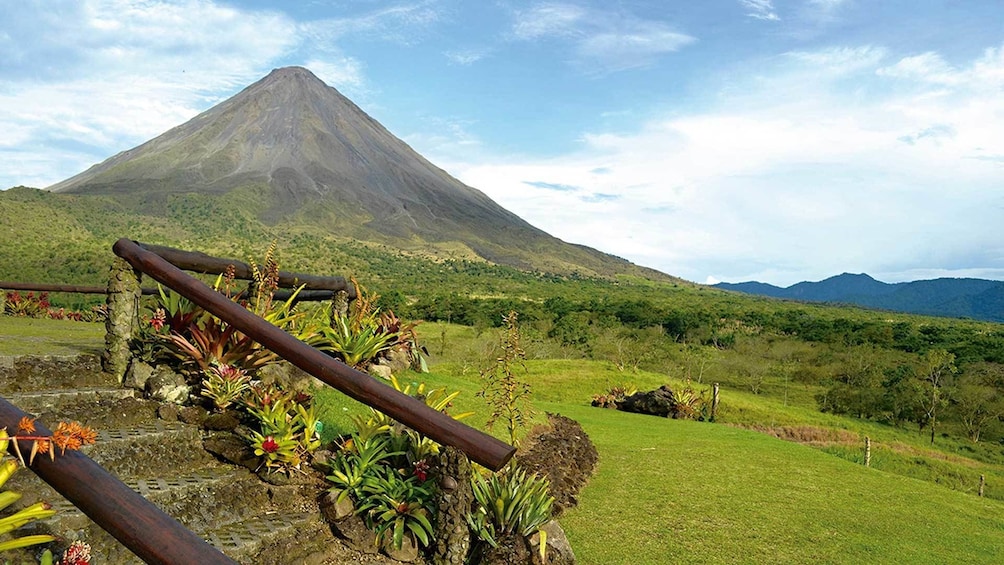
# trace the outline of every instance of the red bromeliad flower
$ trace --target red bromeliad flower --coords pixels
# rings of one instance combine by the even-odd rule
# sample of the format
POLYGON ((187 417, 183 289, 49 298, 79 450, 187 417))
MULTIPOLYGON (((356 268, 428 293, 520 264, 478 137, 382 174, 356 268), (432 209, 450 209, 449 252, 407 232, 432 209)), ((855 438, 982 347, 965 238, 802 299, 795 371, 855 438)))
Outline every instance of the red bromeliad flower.
POLYGON ((426 481, 429 468, 429 464, 425 460, 421 460, 414 463, 414 469, 413 474, 422 482, 426 481))
POLYGON ((245 371, 241 368, 230 365, 222 365, 214 367, 214 369, 223 380, 230 381, 234 381, 246 377, 245 371))
POLYGON ((162 308, 157 308, 150 320, 150 324, 156 332, 163 328, 166 322, 166 311, 162 308))
POLYGON ((60 562, 60 565, 89 565, 91 556, 90 553, 90 546, 87 544, 78 540, 73 542, 65 552, 60 562))
POLYGON ((273 436, 267 436, 263 442, 261 446, 263 451, 269 453, 273 453, 277 452, 279 448, 279 444, 274 440, 273 436))

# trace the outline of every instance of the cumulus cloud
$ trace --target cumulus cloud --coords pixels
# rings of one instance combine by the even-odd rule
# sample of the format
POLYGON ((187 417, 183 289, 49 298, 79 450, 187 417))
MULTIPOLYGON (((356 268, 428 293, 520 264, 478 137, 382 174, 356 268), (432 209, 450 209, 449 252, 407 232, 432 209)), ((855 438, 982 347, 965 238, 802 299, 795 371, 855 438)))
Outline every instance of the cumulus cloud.
POLYGON ((424 1, 378 9, 350 18, 298 22, 284 13, 262 9, 242 9, 226 4, 202 0, 151 0, 140 2, 125 0, 54 0, 44 3, 16 3, 5 7, 0 33, 0 132, 0 188, 20 184, 43 187, 73 175, 116 152, 134 145, 183 122, 263 76, 276 65, 297 64, 309 67, 324 81, 353 96, 367 92, 362 62, 341 52, 337 40, 358 33, 379 40, 406 43, 442 17, 434 3, 424 1))
POLYGON ((505 158, 483 163, 448 163, 446 168, 539 227, 563 239, 584 243, 691 280, 761 280, 786 285, 805 280, 818 280, 844 271, 878 273, 890 281, 907 280, 925 268, 948 274, 962 268, 959 257, 973 258, 959 274, 991 277, 1004 271, 1004 198, 999 191, 1004 169, 996 158, 1004 155, 1004 100, 994 93, 1004 67, 997 48, 951 71, 953 88, 946 92, 944 80, 930 81, 933 66, 921 66, 925 73, 887 71, 919 68, 906 57, 893 60, 885 49, 867 46, 799 52, 778 58, 775 67, 735 77, 736 89, 702 113, 652 117, 644 128, 631 133, 591 132, 582 135, 583 149, 573 154, 541 161, 505 158), (554 186, 578 186, 578 191, 537 190, 530 184, 539 178, 554 186))

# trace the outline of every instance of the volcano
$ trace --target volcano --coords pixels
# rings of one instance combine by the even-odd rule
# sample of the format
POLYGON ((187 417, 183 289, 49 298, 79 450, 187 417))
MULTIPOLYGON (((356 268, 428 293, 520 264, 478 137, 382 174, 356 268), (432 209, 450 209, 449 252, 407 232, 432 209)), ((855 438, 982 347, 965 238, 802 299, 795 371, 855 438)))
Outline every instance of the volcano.
POLYGON ((634 267, 626 261, 589 248, 560 241, 509 212, 480 191, 465 185, 428 161, 349 100, 303 67, 288 67, 275 70, 236 95, 142 145, 123 152, 47 189, 57 193, 109 195, 145 214, 155 214, 172 199, 194 194, 239 200, 265 224, 306 223, 330 232, 362 240, 408 247, 420 243, 435 249, 464 249, 491 262, 548 271, 582 270, 608 274, 634 267))

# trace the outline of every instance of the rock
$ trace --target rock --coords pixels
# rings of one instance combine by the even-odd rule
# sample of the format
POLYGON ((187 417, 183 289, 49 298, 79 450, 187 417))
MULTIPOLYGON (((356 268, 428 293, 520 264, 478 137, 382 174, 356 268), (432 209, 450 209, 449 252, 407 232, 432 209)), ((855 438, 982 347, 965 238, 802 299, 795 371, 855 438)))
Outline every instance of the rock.
POLYGON ((185 406, 180 409, 178 417, 183 423, 201 426, 203 420, 207 417, 208 413, 204 408, 196 406, 185 406))
POLYGON ((146 384, 155 371, 154 367, 144 362, 134 358, 125 374, 123 381, 124 386, 138 390, 145 390, 146 384))
POLYGON ((500 536, 497 540, 498 547, 491 547, 484 543, 484 550, 479 560, 472 561, 487 565, 517 565, 530 564, 532 558, 528 541, 521 535, 511 533, 500 536))
POLYGON ((203 445, 204 449, 225 461, 248 468, 253 471, 260 465, 260 458, 256 456, 248 443, 232 433, 217 433, 204 440, 203 445))
POLYGON ((178 406, 174 404, 162 404, 157 409, 157 416, 162 420, 168 421, 170 422, 179 420, 180 410, 178 406))
POLYGON ((411 367, 412 361, 410 354, 405 348, 397 347, 386 351, 384 355, 381 359, 380 364, 389 366, 393 374, 400 374, 407 370, 411 367))
POLYGON ((147 380, 145 385, 146 395, 151 399, 162 402, 169 402, 177 404, 182 404, 188 400, 190 393, 190 387, 182 376, 168 370, 157 369, 151 377, 147 380))
POLYGON ((390 381, 393 372, 390 366, 378 364, 370 364, 367 368, 367 373, 375 377, 390 381))
POLYGON ((320 506, 322 514, 327 521, 332 524, 342 521, 353 514, 354 508, 351 498, 347 496, 340 501, 338 499, 343 491, 335 489, 326 491, 320 498, 320 506))
POLYGON ((237 415, 229 411, 224 412, 209 414, 203 421, 202 426, 206 429, 212 431, 232 431, 241 425, 237 415))
MULTIPOLYGON (((575 565, 576 559, 573 551, 563 530, 557 521, 552 520, 540 527, 546 536, 546 564, 551 565, 575 565)), ((540 537, 539 532, 533 534, 529 541, 534 565, 540 563, 539 553, 540 537)))
POLYGON ((346 543, 355 549, 364 553, 371 554, 375 554, 379 552, 379 547, 376 541, 375 533, 366 526, 361 516, 353 514, 344 519, 331 524, 332 531, 340 538, 346 541, 346 543))
POLYGON ((314 451, 309 465, 315 470, 324 474, 330 473, 331 465, 336 455, 330 450, 321 448, 314 451))
POLYGON ((586 433, 578 422, 560 415, 548 414, 548 426, 533 429, 524 442, 524 450, 517 457, 520 466, 528 472, 547 478, 550 484, 550 494, 555 497, 553 516, 558 516, 566 509, 577 505, 577 496, 592 474, 598 461, 598 452, 586 433))
POLYGON ((257 379, 266 384, 278 383, 285 389, 306 392, 325 386, 323 382, 288 362, 281 361, 268 364, 260 368, 257 373, 257 379))
POLYGON ((666 384, 654 391, 640 392, 617 402, 617 408, 623 411, 644 414, 666 417, 673 417, 676 413, 676 407, 677 403, 673 392, 666 384))
POLYGON ((407 532, 402 537, 402 543, 400 548, 395 548, 391 540, 391 537, 388 530, 388 534, 383 545, 383 552, 389 557, 398 561, 406 563, 412 563, 418 561, 420 554, 419 548, 416 540, 411 532, 407 532))

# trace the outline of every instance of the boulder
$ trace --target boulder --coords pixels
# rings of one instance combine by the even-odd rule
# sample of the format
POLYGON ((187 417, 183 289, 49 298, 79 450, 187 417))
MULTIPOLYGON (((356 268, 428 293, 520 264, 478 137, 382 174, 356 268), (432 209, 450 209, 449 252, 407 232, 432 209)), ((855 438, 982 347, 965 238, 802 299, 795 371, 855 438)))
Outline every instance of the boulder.
MULTIPOLYGON (((575 565, 576 559, 573 551, 563 530, 557 521, 551 520, 539 529, 545 533, 546 539, 546 565, 575 565)), ((534 565, 540 563, 539 551, 540 541, 540 535, 538 531, 532 535, 529 541, 534 565)))
POLYGON ((658 390, 637 393, 617 402, 617 408, 622 411, 666 417, 676 417, 677 411, 677 402, 673 392, 667 385, 662 385, 658 390))
POLYGON ((145 390, 146 396, 156 401, 183 404, 188 400, 191 390, 184 377, 166 368, 161 367, 155 370, 153 374, 145 383, 145 390))
POLYGON ((123 381, 124 386, 138 390, 145 390, 146 384, 155 371, 154 367, 138 359, 133 359, 128 369, 125 374, 123 381))

